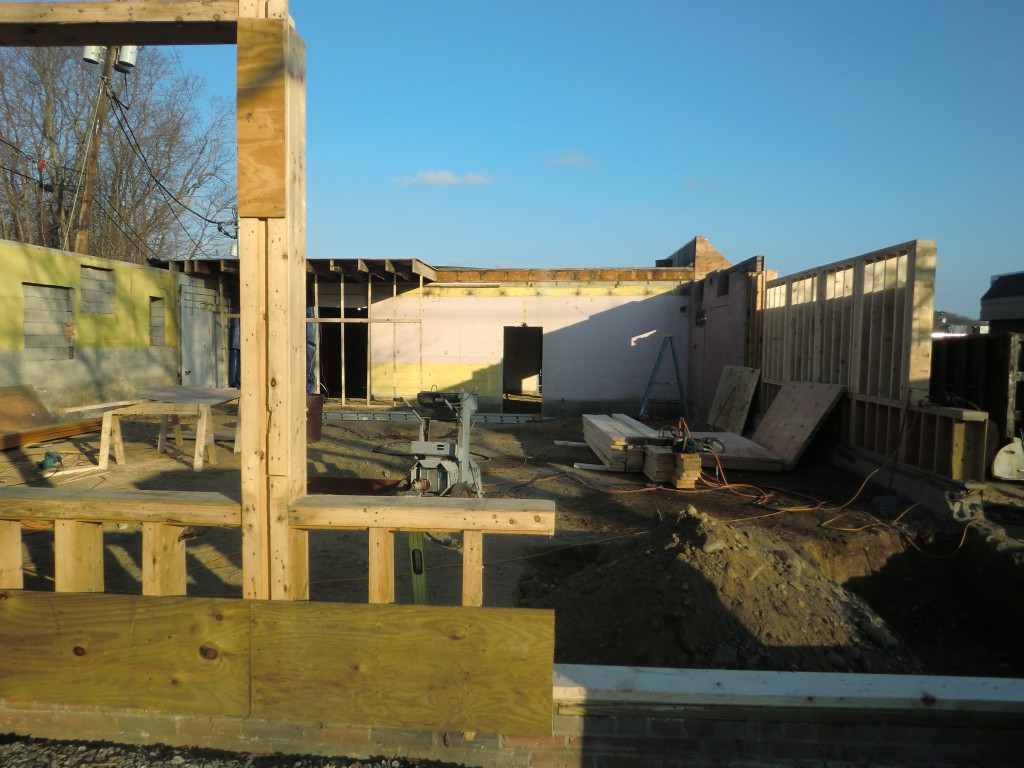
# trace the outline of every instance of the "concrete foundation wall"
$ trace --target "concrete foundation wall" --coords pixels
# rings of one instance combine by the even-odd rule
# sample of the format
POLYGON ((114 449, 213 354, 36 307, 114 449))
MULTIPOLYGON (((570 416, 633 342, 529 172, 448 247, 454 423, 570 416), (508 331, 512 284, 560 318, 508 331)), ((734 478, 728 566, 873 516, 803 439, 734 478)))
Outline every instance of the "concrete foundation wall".
MULTIPOLYGON (((407 397, 422 389, 477 389, 484 405, 499 402, 502 394, 505 327, 542 327, 543 362, 542 387, 546 413, 598 404, 622 407, 640 403, 664 338, 672 334, 685 379, 687 337, 686 314, 681 311, 687 300, 674 285, 620 285, 592 283, 566 286, 457 288, 426 288, 422 297, 417 291, 398 295, 397 300, 376 293, 371 317, 418 321, 393 324, 375 323, 371 326, 372 381, 375 395, 389 397, 394 393, 407 397)), ((651 399, 678 401, 678 391, 670 354, 666 354, 651 399)))

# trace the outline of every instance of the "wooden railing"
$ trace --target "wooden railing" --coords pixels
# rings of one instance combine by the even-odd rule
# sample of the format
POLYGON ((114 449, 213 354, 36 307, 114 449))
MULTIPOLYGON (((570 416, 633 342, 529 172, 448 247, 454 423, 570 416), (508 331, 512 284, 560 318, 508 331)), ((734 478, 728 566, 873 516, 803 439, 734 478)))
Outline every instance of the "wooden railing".
MULTIPOLYGON (((186 595, 186 566, 184 529, 189 526, 237 528, 241 526, 241 502, 219 493, 124 490, 71 491, 63 488, 0 488, 0 589, 23 589, 21 521, 54 522, 55 592, 104 592, 103 557, 103 523, 141 524, 142 530, 142 590, 144 595, 186 595)), ((313 495, 292 502, 288 523, 303 552, 309 530, 367 530, 369 534, 369 602, 394 603, 394 531, 438 531, 463 533, 462 604, 470 607, 483 605, 483 534, 554 534, 555 502, 541 500, 313 495)))

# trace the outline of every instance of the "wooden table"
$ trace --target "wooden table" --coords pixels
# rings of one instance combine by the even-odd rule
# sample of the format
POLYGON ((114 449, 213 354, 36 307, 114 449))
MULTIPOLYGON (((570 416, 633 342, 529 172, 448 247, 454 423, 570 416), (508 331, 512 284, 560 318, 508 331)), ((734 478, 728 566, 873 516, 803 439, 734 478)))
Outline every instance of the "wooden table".
MULTIPOLYGON (((173 425, 178 448, 182 447, 183 439, 180 422, 181 417, 196 416, 195 449, 193 467, 195 471, 202 471, 205 451, 210 464, 216 464, 216 450, 210 410, 216 406, 237 402, 240 396, 240 390, 232 388, 207 388, 175 386, 144 389, 140 392, 138 401, 126 406, 107 411, 103 414, 100 449, 99 468, 107 469, 110 451, 113 447, 116 463, 125 464, 125 457, 119 419, 125 416, 160 416, 160 428, 157 449, 161 452, 166 451, 168 428, 173 425)), ((236 424, 235 439, 235 451, 238 447, 236 424)))

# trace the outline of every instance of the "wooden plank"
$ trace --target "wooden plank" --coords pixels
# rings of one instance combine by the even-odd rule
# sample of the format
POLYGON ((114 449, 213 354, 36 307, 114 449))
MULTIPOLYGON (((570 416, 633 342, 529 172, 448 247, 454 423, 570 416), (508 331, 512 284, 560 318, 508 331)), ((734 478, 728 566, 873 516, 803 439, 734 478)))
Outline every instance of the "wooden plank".
POLYGON ((726 364, 723 368, 717 390, 707 418, 710 427, 715 430, 742 434, 751 402, 759 381, 760 371, 756 369, 726 364))
POLYGON ((187 582, 186 569, 186 546, 183 526, 152 522, 142 524, 142 595, 161 595, 166 596, 185 595, 187 582))
POLYGON ((785 464, 784 459, 762 445, 734 433, 716 432, 693 432, 690 437, 696 440, 710 439, 719 441, 725 445, 725 451, 718 453, 718 463, 714 455, 704 452, 700 453, 702 466, 708 469, 714 469, 720 464, 723 469, 734 469, 756 471, 783 471, 785 464))
POLYGON ((647 444, 654 440, 667 440, 668 438, 659 431, 625 414, 617 413, 612 415, 613 420, 627 427, 635 433, 647 439, 647 444))
POLYGON ((102 425, 102 418, 96 418, 72 422, 57 423, 42 427, 0 434, 0 450, 7 450, 12 448, 28 446, 44 442, 82 435, 100 430, 102 425))
POLYGON ((369 561, 368 565, 369 585, 369 603, 386 604, 394 602, 394 594, 395 584, 394 580, 395 568, 394 549, 395 545, 393 532, 386 528, 376 528, 369 528, 369 561))
POLYGON ((362 725, 550 736, 552 707, 553 611, 481 608, 473 609, 395 605, 375 606, 271 601, 252 603, 252 717, 273 720, 323 721, 362 725))
POLYGON ((36 592, 6 592, 0 608, 0 698, 102 707, 119 707, 214 715, 245 716, 248 712, 249 690, 248 603, 235 599, 56 594, 36 592))
POLYGON ((845 389, 842 385, 807 382, 786 382, 752 437, 753 441, 766 448, 784 460, 784 469, 791 470, 802 455, 810 441, 842 396, 845 389))
POLYGON ((286 192, 288 181, 286 173, 286 75, 284 55, 288 26, 284 20, 258 19, 238 19, 237 93, 238 203, 238 216, 265 218, 286 216, 287 210, 286 192))
POLYGON ((0 519, 77 520, 95 523, 104 522, 159 522, 202 526, 235 527, 241 525, 240 504, 237 500, 216 492, 119 489, 95 489, 84 491, 77 488, 11 487, 0 487, 0 519))
POLYGON ((97 2, 0 2, 0 45, 38 47, 129 44, 145 45, 232 44, 236 42, 237 0, 177 0, 173 2, 115 2, 108 0, 97 2))
POLYGON ((485 498, 391 497, 344 495, 309 495, 291 502, 290 525, 306 529, 364 529, 379 528, 420 531, 430 530, 455 531, 477 530, 489 533, 519 533, 554 535, 555 505, 553 501, 485 498))
POLYGON ((24 583, 22 541, 21 534, 21 525, 19 521, 0 520, 0 589, 24 589, 24 583))
POLYGON ((53 418, 39 398, 34 387, 27 385, 0 387, 0 432, 19 432, 25 430, 38 428, 53 424, 53 418))
POLYGON ((1024 681, 1018 679, 836 673, 637 668, 633 667, 560 664, 554 667, 553 694, 560 711, 565 707, 595 708, 609 704, 649 705, 666 709, 673 707, 703 707, 786 708, 805 711, 809 714, 829 709, 856 711, 897 711, 959 713, 1024 714, 1024 681))
POLYGON ((463 535, 463 560, 462 605, 477 607, 483 605, 483 573, 484 569, 483 554, 483 531, 465 531, 463 535))
POLYGON ((138 394, 139 399, 147 399, 167 403, 197 406, 201 405, 214 406, 226 404, 238 400, 241 394, 240 390, 236 388, 216 388, 172 386, 143 388, 138 394))
POLYGON ((55 592, 103 592, 104 588, 102 526, 97 523, 57 519, 55 523, 54 532, 55 592))

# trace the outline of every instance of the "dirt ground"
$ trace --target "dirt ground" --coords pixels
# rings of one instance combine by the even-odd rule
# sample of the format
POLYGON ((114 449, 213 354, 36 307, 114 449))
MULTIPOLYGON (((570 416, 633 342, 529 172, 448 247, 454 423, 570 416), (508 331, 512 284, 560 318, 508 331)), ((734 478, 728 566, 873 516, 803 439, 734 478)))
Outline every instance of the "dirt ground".
MULTIPOLYGON (((588 448, 554 444, 582 440, 582 422, 578 417, 509 425, 477 424, 470 441, 482 471, 486 497, 554 499, 558 507, 555 537, 489 535, 485 542, 485 605, 549 607, 556 611, 556 662, 651 666, 947 674, 1024 677, 1024 660, 1018 651, 1022 634, 1020 538, 1024 533, 1024 491, 1018 486, 994 490, 991 520, 976 519, 968 525, 912 505, 878 485, 835 471, 814 447, 794 473, 728 472, 725 487, 683 492, 652 485, 642 474, 617 474, 573 469, 573 463, 598 461, 588 448), (1012 550, 1010 572, 989 562, 987 544, 1012 550)), ((124 421, 127 461, 102 472, 97 469, 98 435, 5 452, 0 482, 76 487, 240 491, 239 461, 228 440, 218 441, 217 464, 194 473, 191 466, 192 443, 157 454, 155 420, 124 421), (47 449, 63 454, 63 471, 39 470, 34 466, 47 449)), ((415 421, 326 421, 320 440, 309 445, 309 476, 395 481, 404 477, 412 463, 407 444, 417 436, 415 421)), ((362 532, 313 532, 310 541, 311 598, 316 600, 366 602, 367 535, 362 532)), ((200 528, 188 543, 189 595, 240 596, 240 532, 200 528)), ((121 525, 105 531, 107 591, 139 593, 141 539, 137 528, 121 525)), ((460 553, 452 547, 430 542, 427 553, 429 599, 432 604, 457 605, 460 593, 460 553)), ((26 588, 53 589, 52 531, 40 528, 25 534, 26 588)), ((407 569, 398 566, 397 602, 412 602, 407 569)), ((218 433, 232 430, 234 415, 218 415, 218 433)), ((430 439, 443 439, 452 426, 437 424, 430 439)), ((405 539, 399 534, 397 563, 404 563, 405 539)))

